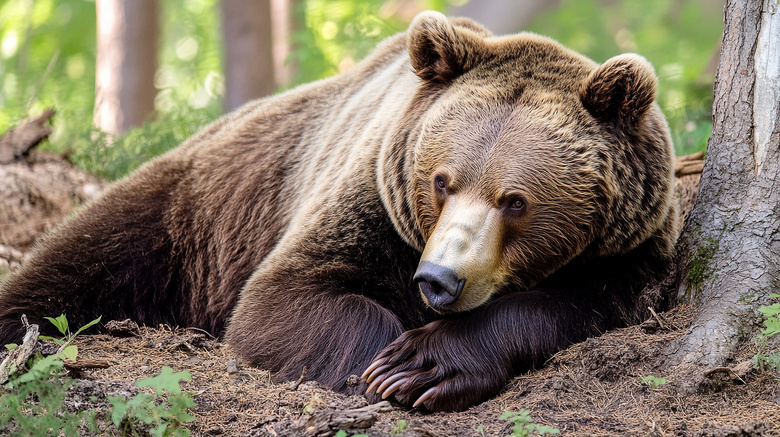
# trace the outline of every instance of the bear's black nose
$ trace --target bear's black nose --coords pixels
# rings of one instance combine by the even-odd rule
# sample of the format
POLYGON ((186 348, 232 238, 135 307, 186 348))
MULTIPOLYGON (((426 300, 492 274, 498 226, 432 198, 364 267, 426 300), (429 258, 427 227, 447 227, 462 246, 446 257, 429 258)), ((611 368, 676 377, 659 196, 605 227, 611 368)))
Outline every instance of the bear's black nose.
POLYGON ((419 265, 417 270, 413 278, 428 301, 429 305, 434 309, 438 309, 455 302, 458 298, 465 284, 465 279, 459 280, 455 271, 428 261, 422 261, 419 265))

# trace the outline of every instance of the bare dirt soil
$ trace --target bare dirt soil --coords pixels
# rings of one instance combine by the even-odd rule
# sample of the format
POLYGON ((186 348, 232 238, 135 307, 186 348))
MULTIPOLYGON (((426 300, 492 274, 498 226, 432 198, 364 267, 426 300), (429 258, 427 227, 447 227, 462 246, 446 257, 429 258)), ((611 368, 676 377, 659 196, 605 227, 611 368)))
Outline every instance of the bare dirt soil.
MULTIPOLYGON (((188 426, 194 435, 269 436, 293 436, 332 435, 341 428, 351 433, 367 433, 372 436, 390 435, 398 426, 399 420, 407 421, 404 436, 503 436, 511 433, 512 422, 498 418, 505 411, 530 410, 535 422, 553 426, 569 436, 780 436, 780 381, 753 370, 726 375, 702 393, 680 393, 674 380, 652 390, 639 381, 650 374, 663 378, 664 350, 671 341, 684 334, 693 314, 691 307, 681 306, 642 325, 616 330, 575 345, 554 356, 543 369, 516 378, 495 398, 461 413, 429 413, 392 406, 366 410, 367 403, 364 397, 339 395, 312 382, 273 382, 270 372, 238 363, 237 369, 228 371, 228 362, 237 358, 234 351, 198 330, 142 327, 138 336, 123 338, 106 335, 86 335, 77 339, 80 360, 108 361, 108 368, 78 371, 79 382, 71 389, 71 405, 107 411, 106 395, 131 395, 139 391, 134 385, 137 380, 157 375, 163 365, 190 372, 193 380, 181 383, 184 390, 194 393, 196 421, 188 426), (98 402, 88 401, 89 396, 97 396, 98 402), (659 318, 665 329, 658 327, 659 318)), ((733 360, 735 364, 750 360, 755 351, 747 348, 733 360)))

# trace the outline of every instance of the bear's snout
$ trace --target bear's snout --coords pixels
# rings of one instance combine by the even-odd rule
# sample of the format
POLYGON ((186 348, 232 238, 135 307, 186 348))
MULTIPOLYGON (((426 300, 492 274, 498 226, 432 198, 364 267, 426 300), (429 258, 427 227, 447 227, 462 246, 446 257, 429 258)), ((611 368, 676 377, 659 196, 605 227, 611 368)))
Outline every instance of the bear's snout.
POLYGON ((430 306, 434 309, 439 310, 457 300, 461 293, 467 279, 459 279, 457 273, 452 269, 427 261, 422 261, 419 265, 413 279, 418 285, 430 306))

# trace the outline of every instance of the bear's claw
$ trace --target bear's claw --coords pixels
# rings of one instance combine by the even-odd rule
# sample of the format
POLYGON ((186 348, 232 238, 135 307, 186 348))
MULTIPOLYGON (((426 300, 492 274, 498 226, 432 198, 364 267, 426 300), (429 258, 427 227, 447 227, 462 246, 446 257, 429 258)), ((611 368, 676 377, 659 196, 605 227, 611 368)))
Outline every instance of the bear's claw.
POLYGON ((361 379, 370 384, 377 376, 382 374, 385 371, 392 367, 392 366, 388 364, 382 365, 387 362, 387 358, 376 360, 368 367, 362 375, 361 379))
POLYGON ((365 393, 369 398, 386 399, 391 397, 400 404, 410 408, 423 407, 430 411, 458 411, 486 399, 498 393, 508 377, 504 366, 483 360, 486 354, 480 343, 474 341, 473 333, 463 335, 459 329, 458 322, 438 320, 420 328, 405 332, 381 351, 377 355, 363 374, 362 379, 370 384, 365 393))
POLYGON ((407 376, 410 372, 400 372, 386 379, 384 383, 377 389, 377 393, 382 392, 381 395, 382 399, 385 399, 398 389, 404 384, 408 382, 407 376))
POLYGON ((423 405, 424 402, 429 399, 436 395, 438 391, 438 386, 437 386, 430 388, 425 392, 416 400, 412 406, 414 408, 419 407, 417 406, 423 405))

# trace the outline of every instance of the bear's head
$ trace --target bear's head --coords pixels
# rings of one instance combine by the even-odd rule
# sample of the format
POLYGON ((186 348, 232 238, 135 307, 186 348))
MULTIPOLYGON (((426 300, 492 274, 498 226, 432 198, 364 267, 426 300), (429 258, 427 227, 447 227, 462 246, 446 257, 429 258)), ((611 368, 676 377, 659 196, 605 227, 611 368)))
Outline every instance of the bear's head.
POLYGON ((412 67, 422 82, 409 110, 413 126, 400 133, 408 146, 396 167, 406 169, 404 206, 394 206, 396 217, 406 211, 414 217, 414 227, 394 218, 406 240, 423 251, 415 278, 428 305, 441 313, 471 310, 506 288, 528 289, 572 260, 625 254, 649 238, 666 238, 665 245, 674 244, 665 231, 672 211, 672 147, 665 119, 655 103, 656 78, 650 63, 636 54, 619 55, 599 65, 549 39, 527 33, 496 38, 468 20, 450 20, 436 12, 424 12, 415 18, 406 37, 412 67))

